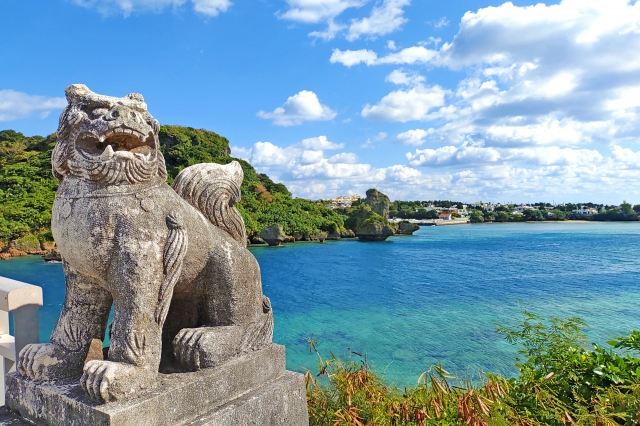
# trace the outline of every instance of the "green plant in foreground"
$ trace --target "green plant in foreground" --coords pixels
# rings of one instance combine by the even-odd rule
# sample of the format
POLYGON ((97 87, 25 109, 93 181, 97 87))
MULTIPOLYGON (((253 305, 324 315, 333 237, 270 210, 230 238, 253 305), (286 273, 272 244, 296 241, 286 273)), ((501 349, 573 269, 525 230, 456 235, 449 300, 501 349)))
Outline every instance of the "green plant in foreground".
POLYGON ((587 325, 579 318, 562 319, 551 317, 548 321, 523 309, 523 319, 512 327, 498 326, 498 331, 510 342, 520 346, 521 359, 516 359, 517 377, 507 379, 498 375, 487 374, 483 383, 464 382, 453 385, 453 377, 440 366, 434 366, 421 376, 416 387, 399 390, 396 386, 386 384, 371 369, 366 358, 353 351, 346 362, 333 355, 326 359, 321 356, 314 340, 309 340, 311 350, 318 355, 318 373, 315 377, 309 370, 305 376, 311 425, 463 425, 482 426, 505 425, 590 425, 603 426, 640 425, 640 358, 631 355, 640 349, 640 332, 632 330, 628 336, 610 340, 608 349, 594 344, 590 350, 585 348, 586 338, 582 330, 587 325), (623 354, 615 353, 619 349, 627 352, 623 354))
POLYGON ((360 363, 353 360, 342 361, 333 354, 327 359, 323 359, 316 347, 316 341, 309 340, 311 349, 318 355, 319 374, 314 377, 309 370, 305 375, 310 423, 312 425, 466 425, 479 426, 502 425, 531 425, 535 424, 517 415, 509 403, 509 383, 502 377, 489 377, 484 386, 474 387, 469 384, 462 386, 452 386, 450 380, 454 378, 440 366, 435 366, 421 376, 416 387, 401 391, 395 386, 385 384, 370 368, 366 358, 357 353, 351 353, 361 358, 360 363), (316 377, 326 378, 329 382, 328 386, 316 377))
POLYGON ((618 348, 638 350, 639 331, 631 331, 629 336, 608 341, 611 348, 606 349, 594 343, 592 349, 585 349, 586 338, 582 330, 587 325, 579 318, 563 319, 552 317, 547 321, 523 309, 523 320, 512 328, 498 326, 498 330, 509 342, 521 346, 519 352, 525 359, 516 359, 516 367, 520 373, 518 377, 509 379, 516 410, 523 415, 548 425, 561 424, 638 425, 640 409, 640 359, 629 354, 621 355, 613 351, 618 348))

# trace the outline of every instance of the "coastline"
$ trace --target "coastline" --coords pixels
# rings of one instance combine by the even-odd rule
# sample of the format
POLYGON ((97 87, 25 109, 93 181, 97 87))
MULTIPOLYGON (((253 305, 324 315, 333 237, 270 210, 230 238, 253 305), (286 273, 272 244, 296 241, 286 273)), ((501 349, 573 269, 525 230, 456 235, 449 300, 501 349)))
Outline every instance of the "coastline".
MULTIPOLYGON (((547 220, 543 221, 528 221, 506 222, 468 222, 450 223, 434 226, 469 225, 478 225, 533 224, 594 224, 617 223, 636 223, 640 224, 640 221, 604 221, 582 220, 564 220, 560 221, 547 220)), ((41 257, 47 262, 59 262, 58 258, 49 260, 45 258, 46 251, 39 251, 35 252, 22 252, 18 254, 12 255, 8 252, 0 253, 5 256, 0 256, 0 261, 27 256, 37 256, 41 257)), ((357 237, 349 238, 327 239, 323 242, 312 240, 287 241, 282 243, 281 247, 286 245, 290 246, 298 244, 323 244, 327 242, 354 241, 359 241, 357 237)), ((247 248, 271 247, 266 243, 261 244, 247 244, 247 248)), ((396 234, 388 238, 399 237, 409 237, 413 235, 396 234)), ((418 225, 421 227, 430 228, 435 225, 418 225)))

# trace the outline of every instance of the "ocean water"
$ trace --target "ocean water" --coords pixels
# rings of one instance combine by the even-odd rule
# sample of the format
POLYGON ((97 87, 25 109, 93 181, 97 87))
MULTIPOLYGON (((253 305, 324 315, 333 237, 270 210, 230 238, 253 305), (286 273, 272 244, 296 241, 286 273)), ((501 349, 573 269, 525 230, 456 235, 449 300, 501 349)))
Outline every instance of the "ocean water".
MULTIPOLYGON (((324 357, 334 354, 345 359, 353 351, 367 356, 368 360, 385 379, 400 386, 414 385, 422 372, 437 363, 460 377, 477 378, 485 371, 512 375, 516 373, 513 364, 517 348, 507 343, 496 331, 496 324, 513 325, 519 320, 521 305, 542 316, 581 317, 591 326, 585 331, 591 341, 601 343, 640 327, 640 223, 545 223, 491 224, 439 227, 423 227, 412 236, 394 237, 385 242, 366 243, 350 240, 321 243, 297 243, 274 248, 251 247, 261 267, 264 293, 271 298, 275 316, 274 341, 286 345, 288 369, 317 372, 317 356, 309 351, 308 338, 314 339, 324 357)), ((64 299, 64 282, 61 264, 46 264, 36 256, 0 262, 0 275, 43 286, 45 306, 41 310, 41 339, 47 341, 64 299)))

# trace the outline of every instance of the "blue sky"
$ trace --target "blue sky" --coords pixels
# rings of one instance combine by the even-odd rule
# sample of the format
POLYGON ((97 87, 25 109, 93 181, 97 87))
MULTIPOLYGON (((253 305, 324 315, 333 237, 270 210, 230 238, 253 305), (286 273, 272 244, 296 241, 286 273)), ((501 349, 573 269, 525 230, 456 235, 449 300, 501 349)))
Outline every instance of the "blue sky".
POLYGON ((361 193, 373 186, 397 199, 448 199, 503 202, 580 201, 640 203, 640 4, 633 0, 569 0, 541 3, 521 1, 343 0, 0 0, 1 33, 0 57, 0 129, 14 129, 28 135, 53 133, 64 102, 64 87, 81 82, 96 92, 120 97, 131 92, 143 93, 151 112, 160 122, 214 130, 230 140, 233 155, 247 159, 259 170, 286 184, 296 196, 314 199, 361 193))

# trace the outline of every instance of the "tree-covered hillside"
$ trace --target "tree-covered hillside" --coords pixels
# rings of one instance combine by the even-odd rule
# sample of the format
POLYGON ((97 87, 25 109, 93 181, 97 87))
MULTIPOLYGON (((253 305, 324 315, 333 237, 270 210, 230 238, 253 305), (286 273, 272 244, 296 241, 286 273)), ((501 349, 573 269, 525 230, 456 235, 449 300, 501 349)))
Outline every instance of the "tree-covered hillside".
MULTIPOLYGON (((274 182, 266 175, 260 174, 246 161, 230 157, 229 140, 211 131, 168 125, 162 126, 159 137, 161 150, 166 158, 169 184, 184 167, 204 162, 213 162, 225 164, 236 159, 242 165, 245 176, 242 186, 242 199, 238 207, 244 219, 249 236, 258 234, 261 229, 276 223, 281 224, 288 235, 312 235, 322 231, 344 230, 344 216, 326 208, 323 204, 297 198, 293 199, 290 192, 283 184, 274 182)), ((51 209, 58 183, 51 173, 50 155, 56 141, 56 135, 27 137, 12 130, 0 131, 0 232, 0 242, 4 243, 30 234, 35 235, 42 241, 51 239, 50 227, 51 209)))

